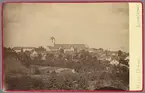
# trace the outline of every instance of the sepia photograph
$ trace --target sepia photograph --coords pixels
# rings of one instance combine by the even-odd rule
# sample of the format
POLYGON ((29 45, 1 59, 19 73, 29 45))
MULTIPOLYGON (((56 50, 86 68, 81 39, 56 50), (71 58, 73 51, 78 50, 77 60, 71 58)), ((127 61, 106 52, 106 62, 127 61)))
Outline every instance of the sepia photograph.
POLYGON ((124 3, 5 3, 3 6, 3 40, 4 56, 3 60, 4 66, 4 89, 7 90, 73 90, 111 90, 128 91, 130 85, 129 78, 130 80, 129 47, 129 3, 124 3))

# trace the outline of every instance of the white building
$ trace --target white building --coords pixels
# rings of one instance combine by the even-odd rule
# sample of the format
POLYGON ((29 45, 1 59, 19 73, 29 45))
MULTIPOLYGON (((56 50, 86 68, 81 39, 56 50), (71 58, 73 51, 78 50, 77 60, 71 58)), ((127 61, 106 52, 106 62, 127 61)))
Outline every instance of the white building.
POLYGON ((115 60, 111 60, 110 63, 111 65, 115 65, 115 66, 119 65, 119 61, 118 61, 114 59, 115 60))
POLYGON ((33 51, 30 55, 30 57, 32 60, 37 57, 38 57, 38 53, 35 51, 33 51))
POLYGON ((14 50, 17 52, 21 52, 30 51, 34 50, 35 47, 13 47, 13 51, 14 50))

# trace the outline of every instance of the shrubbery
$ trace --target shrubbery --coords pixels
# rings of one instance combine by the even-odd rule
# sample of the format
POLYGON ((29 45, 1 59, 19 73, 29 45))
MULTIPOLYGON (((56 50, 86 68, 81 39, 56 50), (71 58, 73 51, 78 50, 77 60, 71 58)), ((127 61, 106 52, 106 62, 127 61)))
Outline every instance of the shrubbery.
MULTIPOLYGON (((88 52, 82 51, 81 53, 81 57, 78 62, 74 62, 72 59, 65 61, 67 60, 62 59, 62 56, 59 56, 59 58, 55 59, 53 54, 48 54, 48 55, 45 61, 41 61, 40 59, 31 60, 28 56, 24 54, 20 55, 15 54, 17 53, 11 52, 10 54, 11 56, 8 55, 9 53, 5 53, 5 74, 6 72, 5 82, 8 86, 7 85, 7 89, 12 90, 39 90, 43 89, 48 90, 86 90, 90 86, 88 82, 91 81, 97 81, 96 87, 98 86, 102 86, 106 84, 107 83, 103 83, 106 82, 112 86, 116 86, 120 87, 124 86, 128 86, 129 82, 129 69, 125 67, 121 66, 114 66, 110 65, 108 61, 102 61, 95 59, 92 58, 88 52), (47 76, 47 81, 43 81, 43 77, 41 77, 41 74, 38 68, 33 68, 35 69, 35 73, 34 74, 39 76, 40 74, 40 78, 38 79, 28 76, 28 75, 29 74, 24 72, 29 72, 30 65, 48 66, 55 67, 68 68, 75 69, 75 71, 79 74, 69 74, 57 75, 55 72, 53 73, 48 77, 47 76), (18 78, 17 74, 21 74, 20 75, 18 78), (14 57, 15 59, 12 58, 14 57)), ((123 53, 119 52, 119 56, 123 55, 121 54, 123 53)), ((7 52, 11 51, 9 50, 10 51, 5 51, 7 52)), ((121 56, 120 59, 122 58, 121 56)))
POLYGON ((38 90, 43 89, 43 85, 44 85, 42 81, 37 79, 32 78, 34 79, 30 78, 32 77, 26 76, 22 75, 24 76, 17 77, 13 77, 9 76, 5 77, 5 84, 9 85, 7 86, 7 90, 38 90))
POLYGON ((49 90, 83 90, 87 90, 89 86, 90 86, 88 82, 91 81, 96 81, 98 82, 96 86, 97 87, 101 86, 105 86, 105 84, 110 84, 108 85, 113 86, 120 87, 125 86, 127 87, 129 83, 129 75, 128 71, 124 72, 125 70, 121 68, 118 67, 120 72, 118 74, 117 70, 118 72, 117 68, 114 68, 108 71, 112 71, 111 73, 98 71, 95 71, 91 73, 87 73, 83 72, 79 74, 60 74, 53 73, 48 75, 50 76, 46 78, 48 79, 43 81, 43 76, 42 78, 39 71, 36 73, 41 76, 38 79, 34 78, 29 77, 31 76, 26 76, 22 75, 21 77, 15 77, 7 76, 5 79, 7 85, 8 83, 8 89, 13 90, 38 90, 42 89, 49 90))
POLYGON ((37 79, 29 77, 31 76, 27 76, 11 77, 9 76, 5 77, 5 84, 9 85, 7 86, 7 90, 39 90, 43 89, 48 90, 62 90, 60 89, 65 90, 83 90, 87 89, 88 85, 88 81, 85 77, 79 76, 78 75, 76 79, 76 76, 75 79, 69 75, 60 76, 56 75, 50 75, 52 76, 47 78, 49 79, 46 81, 42 81, 42 79, 37 79))

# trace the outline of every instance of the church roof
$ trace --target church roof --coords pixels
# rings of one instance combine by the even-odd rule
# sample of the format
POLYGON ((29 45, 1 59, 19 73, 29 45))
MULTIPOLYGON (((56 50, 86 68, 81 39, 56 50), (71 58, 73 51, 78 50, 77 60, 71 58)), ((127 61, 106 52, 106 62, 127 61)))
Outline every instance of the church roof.
POLYGON ((61 47, 65 49, 68 49, 72 47, 79 49, 86 49, 87 48, 85 44, 55 44, 54 47, 49 47, 52 49, 59 49, 61 47))

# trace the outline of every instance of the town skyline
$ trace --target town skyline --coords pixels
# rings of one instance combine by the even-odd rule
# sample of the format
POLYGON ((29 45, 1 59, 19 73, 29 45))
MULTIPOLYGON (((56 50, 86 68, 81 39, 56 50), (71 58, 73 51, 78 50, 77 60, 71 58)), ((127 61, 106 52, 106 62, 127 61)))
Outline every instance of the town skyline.
POLYGON ((44 46, 49 46, 51 43, 50 37, 53 36, 56 38, 56 44, 87 44, 89 47, 94 48, 101 48, 105 49, 118 50, 129 51, 129 27, 128 22, 129 24, 128 8, 128 4, 111 4, 107 3, 103 4, 26 4, 22 3, 24 4, 8 4, 5 6, 4 13, 4 46, 8 47, 23 46, 33 47, 44 46))

